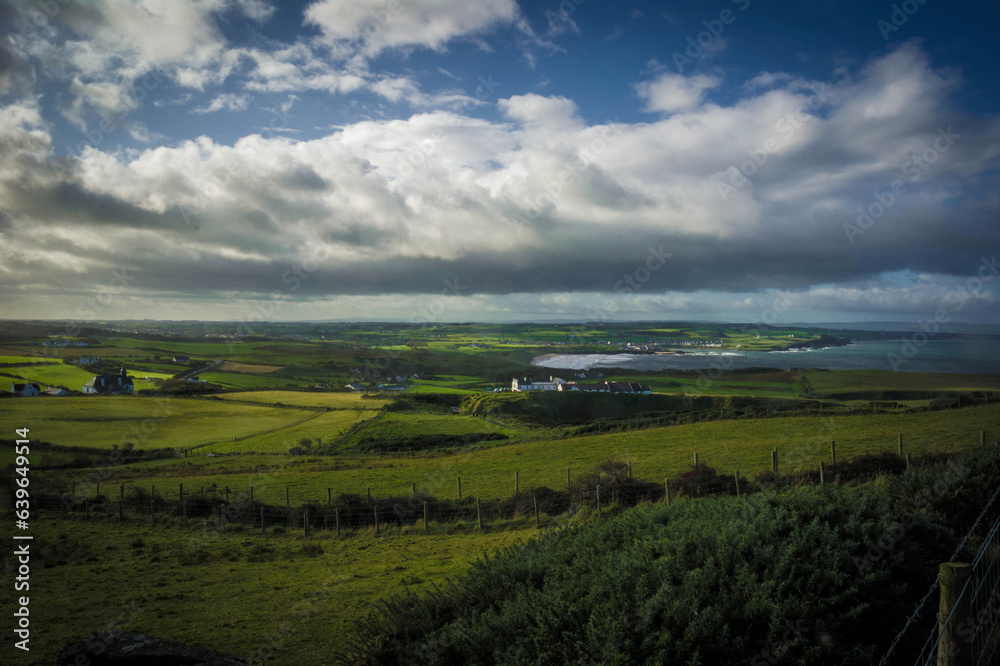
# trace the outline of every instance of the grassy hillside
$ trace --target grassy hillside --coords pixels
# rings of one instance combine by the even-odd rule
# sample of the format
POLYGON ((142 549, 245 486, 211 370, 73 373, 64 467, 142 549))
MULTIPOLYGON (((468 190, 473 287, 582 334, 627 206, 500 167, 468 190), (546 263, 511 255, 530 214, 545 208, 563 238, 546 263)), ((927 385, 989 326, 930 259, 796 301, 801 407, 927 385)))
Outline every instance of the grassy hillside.
POLYGON ((328 532, 305 538, 300 531, 279 535, 239 530, 220 533, 200 526, 149 528, 148 524, 87 523, 81 520, 44 520, 33 525, 31 588, 43 591, 32 597, 31 655, 12 650, 4 663, 13 666, 54 662, 57 651, 67 643, 116 627, 207 647, 247 658, 265 657, 272 663, 307 665, 329 664, 333 654, 342 649, 353 622, 379 597, 406 589, 423 589, 465 572, 469 562, 487 552, 533 537, 534 527, 460 534, 423 534, 415 529, 337 539, 328 532))
MULTIPOLYGON (((689 467, 694 453, 720 472, 749 474, 769 468, 772 448, 778 449, 781 470, 815 469, 820 460, 829 460, 831 441, 836 441, 838 460, 869 453, 896 451, 898 433, 903 432, 905 449, 916 455, 938 450, 959 450, 978 446, 980 430, 986 430, 990 441, 1000 438, 1000 403, 982 406, 936 412, 826 418, 819 416, 717 421, 566 439, 539 439, 498 446, 493 443, 481 449, 393 456, 344 456, 301 458, 282 456, 235 456, 218 460, 193 458, 145 463, 132 469, 110 469, 109 483, 128 482, 148 487, 162 477, 171 480, 166 492, 175 492, 175 483, 183 482, 194 487, 218 482, 244 491, 254 478, 262 500, 275 503, 283 502, 285 487, 289 486, 293 502, 324 499, 329 486, 337 493, 356 492, 386 496, 409 492, 412 482, 425 494, 451 498, 456 491, 456 478, 461 476, 465 495, 504 499, 513 493, 514 473, 518 471, 521 489, 537 486, 565 488, 567 467, 573 475, 588 472, 607 459, 632 462, 635 476, 652 480, 675 478, 689 467)), ((67 484, 74 473, 58 472, 51 476, 67 484)))
POLYGON ((29 427, 32 440, 68 446, 83 446, 107 449, 131 440, 138 449, 175 447, 185 448, 207 439, 287 425, 308 415, 305 411, 251 405, 222 403, 182 398, 161 399, 130 396, 81 396, 56 398, 17 398, 0 401, 0 418, 6 423, 29 427))

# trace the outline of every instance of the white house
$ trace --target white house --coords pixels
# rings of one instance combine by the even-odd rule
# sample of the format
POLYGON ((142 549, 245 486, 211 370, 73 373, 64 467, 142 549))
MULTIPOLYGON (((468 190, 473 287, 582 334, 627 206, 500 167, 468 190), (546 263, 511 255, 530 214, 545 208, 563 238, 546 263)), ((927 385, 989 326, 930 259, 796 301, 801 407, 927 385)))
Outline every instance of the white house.
POLYGON ((11 388, 11 393, 25 397, 32 397, 40 395, 41 391, 38 383, 12 383, 11 388))
POLYGON ((96 376, 82 386, 82 392, 86 394, 100 394, 115 395, 121 393, 126 393, 130 394, 134 393, 134 388, 133 379, 127 376, 124 366, 118 375, 104 375, 96 376))
POLYGON ((95 364, 99 362, 99 356, 88 355, 90 356, 81 356, 79 359, 71 361, 73 364, 84 365, 90 365, 95 364))
POLYGON ((541 381, 524 378, 514 378, 512 382, 511 391, 555 391, 559 390, 559 386, 567 383, 566 380, 550 376, 549 381, 541 381))
POLYGON ((350 383, 344 386, 346 388, 353 391, 362 391, 366 390, 365 384, 359 383, 350 383))

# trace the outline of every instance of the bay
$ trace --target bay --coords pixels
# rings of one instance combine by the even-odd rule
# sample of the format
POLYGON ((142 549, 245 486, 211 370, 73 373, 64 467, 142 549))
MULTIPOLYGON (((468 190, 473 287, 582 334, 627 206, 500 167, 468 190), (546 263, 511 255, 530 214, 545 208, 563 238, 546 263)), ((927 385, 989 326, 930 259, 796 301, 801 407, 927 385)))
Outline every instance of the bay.
POLYGON ((1000 339, 963 339, 928 340, 921 348, 901 340, 887 341, 863 341, 836 347, 779 351, 708 350, 678 354, 549 354, 533 359, 533 365, 553 369, 588 370, 598 368, 619 368, 647 371, 679 369, 690 370, 705 368, 733 369, 752 367, 770 367, 786 370, 792 367, 832 369, 878 369, 917 372, 950 373, 1000 374, 1000 339))

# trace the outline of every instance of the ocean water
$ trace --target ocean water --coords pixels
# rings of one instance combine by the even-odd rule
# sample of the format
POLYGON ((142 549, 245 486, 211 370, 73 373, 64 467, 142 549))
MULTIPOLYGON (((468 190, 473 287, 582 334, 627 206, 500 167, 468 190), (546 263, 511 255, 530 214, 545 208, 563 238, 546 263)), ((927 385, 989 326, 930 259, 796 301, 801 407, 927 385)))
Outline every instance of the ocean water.
POLYGON ((643 370, 718 368, 724 370, 751 367, 770 367, 782 369, 793 367, 833 369, 880 369, 917 372, 1000 374, 1000 340, 945 339, 928 341, 919 348, 902 340, 857 342, 846 346, 771 352, 753 351, 702 351, 679 354, 636 355, 628 354, 552 354, 536 358, 532 364, 545 368, 582 370, 612 367, 643 370))

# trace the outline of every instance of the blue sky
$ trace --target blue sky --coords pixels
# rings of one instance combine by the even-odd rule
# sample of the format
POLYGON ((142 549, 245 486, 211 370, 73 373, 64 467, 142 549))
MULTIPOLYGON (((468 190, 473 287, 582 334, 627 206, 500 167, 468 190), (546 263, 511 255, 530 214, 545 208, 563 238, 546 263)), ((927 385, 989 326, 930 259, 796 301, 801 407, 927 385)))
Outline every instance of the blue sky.
POLYGON ((985 3, 763 2, 759 0, 660 3, 374 0, 271 3, 266 0, 0 2, 0 231, 0 298, 5 318, 284 320, 363 317, 410 320, 679 319, 810 321, 925 320, 943 312, 954 321, 1000 323, 996 309, 1000 140, 996 9, 985 3))

